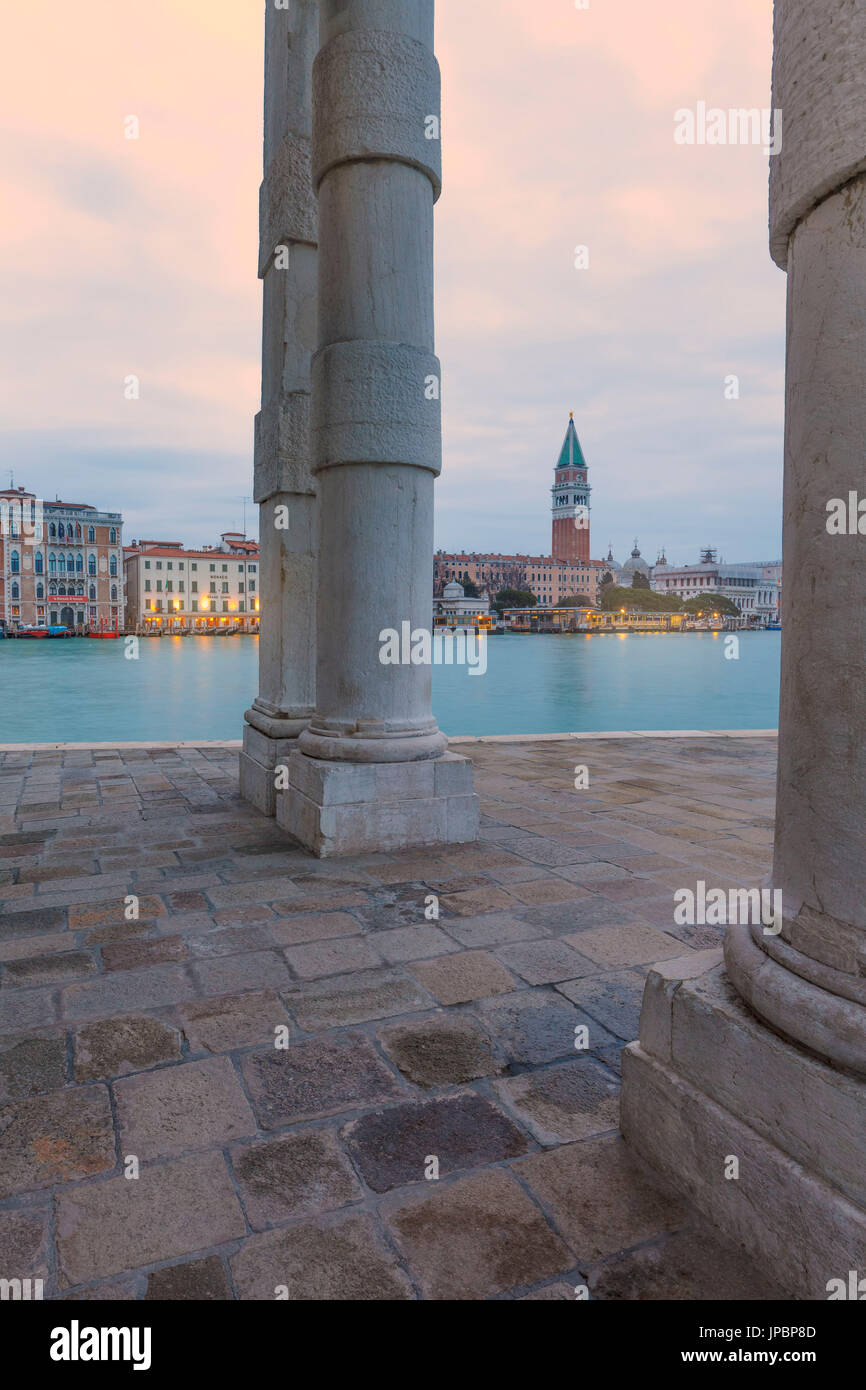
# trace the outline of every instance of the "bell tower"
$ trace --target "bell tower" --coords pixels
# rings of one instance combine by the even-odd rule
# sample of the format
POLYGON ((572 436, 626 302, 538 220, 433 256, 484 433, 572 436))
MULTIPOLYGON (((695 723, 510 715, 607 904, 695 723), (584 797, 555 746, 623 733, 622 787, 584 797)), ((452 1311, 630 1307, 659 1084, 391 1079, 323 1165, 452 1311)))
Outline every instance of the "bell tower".
POLYGON ((572 412, 555 473, 555 480, 552 489, 552 557, 563 563, 588 563, 590 558, 590 486, 588 482, 588 470, 574 424, 572 412))

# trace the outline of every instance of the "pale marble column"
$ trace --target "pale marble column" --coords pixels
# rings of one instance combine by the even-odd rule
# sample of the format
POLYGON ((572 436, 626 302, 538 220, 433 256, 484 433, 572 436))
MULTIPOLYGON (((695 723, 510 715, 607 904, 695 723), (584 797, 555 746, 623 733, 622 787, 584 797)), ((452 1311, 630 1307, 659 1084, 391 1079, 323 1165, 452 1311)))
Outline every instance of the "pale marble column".
POLYGON ((310 364, 316 341, 317 287, 317 211, 310 170, 312 123, 312 65, 318 42, 318 5, 316 0, 294 0, 289 10, 268 5, 266 19, 264 173, 261 190, 259 273, 263 281, 262 405, 255 431, 255 499, 260 505, 260 558, 258 594, 260 600, 259 693, 247 715, 240 761, 241 794, 267 814, 275 814, 277 769, 284 766, 315 706, 315 586, 317 531, 316 485, 311 466, 310 415, 310 364))
POLYGON ((760 923, 728 925, 723 969, 714 958, 665 963, 649 975, 638 1042, 625 1050, 622 1125, 628 1141, 795 1293, 821 1299, 853 1270, 866 1277, 866 717, 866 537, 857 526, 858 501, 866 496, 866 10, 859 0, 776 0, 773 108, 781 111, 782 151, 771 160, 771 247, 774 260, 789 274, 784 501, 784 582, 778 800, 772 888, 781 892, 781 933, 760 923), (854 530, 835 535, 827 528, 835 500, 850 503, 853 494, 854 530), (733 1157, 739 1168, 733 1180, 723 1176, 733 1157))
POLYGON ((278 799, 278 820, 319 855, 475 839, 478 815, 469 762, 446 752, 446 742, 431 713, 431 665, 382 663, 382 631, 429 630, 432 619, 433 485, 441 466, 440 366, 433 349, 433 207, 441 183, 440 81, 433 50, 433 0, 321 0, 321 46, 314 67, 313 181, 319 197, 319 346, 313 362, 313 447, 320 506, 316 711, 290 760, 290 790, 278 799))

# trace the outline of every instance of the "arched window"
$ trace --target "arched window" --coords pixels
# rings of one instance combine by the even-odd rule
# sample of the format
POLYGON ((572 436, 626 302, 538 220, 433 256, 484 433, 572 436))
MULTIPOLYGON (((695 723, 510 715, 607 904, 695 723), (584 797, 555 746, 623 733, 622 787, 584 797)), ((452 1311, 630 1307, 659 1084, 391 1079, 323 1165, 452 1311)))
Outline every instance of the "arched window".
POLYGON ((17 524, 14 519, 15 518, 10 517, 9 522, 9 534, 11 538, 17 538, 18 534, 17 524))
POLYGON ((117 598, 118 594, 116 585, 111 585, 111 602, 117 602, 117 598))
POLYGON ((89 587, 89 598, 92 602, 96 600, 96 587, 93 583, 89 587))
POLYGON ((117 540, 117 533, 115 528, 111 528, 110 533, 109 539, 111 544, 116 544, 117 540))
POLYGON ((10 560, 10 568, 12 573, 18 573, 20 570, 20 559, 18 550, 11 551, 10 560))
POLYGON ((37 574, 42 574, 44 569, 44 563, 43 552, 36 550, 34 558, 34 572, 37 574))
POLYGON ((70 553, 67 558, 67 573, 72 574, 75 572, 75 557, 70 553))
POLYGON ((79 553, 76 558, 76 573, 83 573, 83 556, 79 553))
POLYGON ((44 598, 44 584, 40 581, 36 586, 36 596, 38 600, 44 598))
POLYGON ((14 601, 20 597, 20 588, 17 582, 13 582, 11 585, 11 597, 14 601))
POLYGON ((113 554, 110 558, 110 574, 113 578, 117 576, 117 557, 113 554))
POLYGON ((51 538, 56 538, 57 534, 57 530, 56 525, 52 522, 49 528, 49 534, 51 538))
POLYGON ((95 555, 91 553, 88 558, 88 574, 92 575, 96 575, 97 572, 96 559, 95 555))
POLYGON ((49 571, 52 575, 57 572, 57 559, 56 555, 53 551, 49 556, 49 571))
POLYGON ((65 560, 64 555, 60 554, 57 560, 57 566, 58 572, 62 574, 65 572, 65 560))
POLYGON ((64 527, 63 523, 59 523, 57 529, 58 539, 63 539, 65 534, 64 527))
POLYGON ((49 596, 56 596, 57 592, 57 585, 56 581, 50 581, 49 586, 49 596))
POLYGON ((80 597, 84 597, 84 587, 83 583, 78 583, 76 586, 76 595, 80 597))
POLYGON ((81 539, 82 533, 82 529, 80 523, 76 523, 75 529, 75 533, 76 539, 81 539))
POLYGON ((88 529, 88 542, 95 542, 95 528, 91 525, 88 529))

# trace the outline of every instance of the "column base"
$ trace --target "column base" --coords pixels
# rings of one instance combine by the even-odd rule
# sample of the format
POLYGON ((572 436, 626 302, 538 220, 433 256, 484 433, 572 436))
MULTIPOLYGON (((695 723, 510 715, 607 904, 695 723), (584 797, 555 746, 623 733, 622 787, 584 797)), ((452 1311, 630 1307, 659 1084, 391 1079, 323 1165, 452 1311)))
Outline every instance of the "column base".
MULTIPOLYGON (((280 736, 263 732, 260 727, 245 726, 243 736, 243 747, 239 755, 239 783, 241 797, 272 818, 276 812, 275 768, 279 765, 287 765, 290 754, 297 746, 298 735, 304 726, 303 721, 296 721, 300 726, 293 736, 280 736)), ((286 724, 289 728, 294 721, 273 721, 286 724)))
POLYGON ((445 752, 441 757, 416 762, 367 764, 325 761, 294 750, 289 759, 289 788, 276 794, 276 817, 279 824, 319 858, 475 841, 478 835, 479 804, 473 790, 472 762, 460 755, 445 752))
POLYGON ((866 1082, 835 1069, 771 1031, 749 1013, 727 980, 719 952, 704 952, 656 966, 648 977, 641 1014, 640 1041, 629 1045, 623 1055, 622 1130, 630 1146, 730 1239, 741 1244, 766 1273, 801 1299, 828 1299, 838 1279, 848 1288, 851 1270, 866 1278, 866 1171, 863 1164, 863 1137, 866 1132, 866 1082))

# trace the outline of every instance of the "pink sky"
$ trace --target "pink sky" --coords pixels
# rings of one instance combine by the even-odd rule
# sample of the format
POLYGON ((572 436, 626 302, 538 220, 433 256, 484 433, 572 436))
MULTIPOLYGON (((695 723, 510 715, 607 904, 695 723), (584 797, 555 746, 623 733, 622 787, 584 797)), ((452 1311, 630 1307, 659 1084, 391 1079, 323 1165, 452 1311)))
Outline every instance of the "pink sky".
MULTIPOLYGON (((700 544, 717 544, 729 559, 769 558, 779 550, 784 278, 771 264, 766 245, 767 158, 757 147, 677 147, 673 111, 702 101, 724 108, 769 106, 772 0, 592 0, 587 12, 564 0, 439 0, 437 48, 446 86, 445 187, 437 209, 438 341, 446 388, 445 470, 439 485, 437 543, 481 549, 549 549, 549 477, 571 408, 591 467, 594 553, 612 541, 621 560, 635 533, 650 560, 663 543, 671 560, 692 561, 700 544), (724 378, 739 375, 741 399, 724 400, 724 378), (575 245, 589 246, 590 269, 574 270, 575 245)), ((2 467, 46 496, 74 494, 125 512, 127 535, 171 531, 192 545, 241 522, 241 497, 251 494, 251 441, 259 378, 260 287, 256 279, 257 187, 261 175, 262 0, 78 0, 75 6, 20 6, 6 15, 0 165, 2 294, 7 316, 2 377, 2 467), (123 377, 140 376, 142 400, 124 400, 123 377), (124 117, 140 118, 140 140, 124 140, 124 117)))

